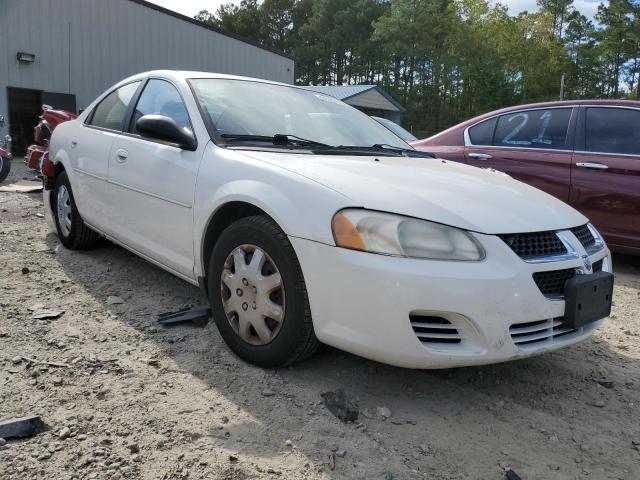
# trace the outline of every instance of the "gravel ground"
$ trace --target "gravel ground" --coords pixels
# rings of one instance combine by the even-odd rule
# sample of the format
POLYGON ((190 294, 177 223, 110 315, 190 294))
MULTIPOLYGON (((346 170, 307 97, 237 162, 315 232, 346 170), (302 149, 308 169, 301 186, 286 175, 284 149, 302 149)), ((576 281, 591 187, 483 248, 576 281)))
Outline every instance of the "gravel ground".
MULTIPOLYGON (((582 344, 543 356, 494 366, 435 371, 411 371, 385 366, 328 348, 299 366, 276 371, 256 368, 241 361, 227 350, 213 325, 165 328, 156 323, 156 314, 206 302, 199 290, 108 242, 89 252, 71 252, 62 247, 44 223, 41 194, 0 193, 0 419, 39 414, 51 429, 32 438, 0 442, 0 479, 168 479, 172 478, 243 479, 255 478, 312 479, 503 479, 506 465, 526 479, 640 479, 640 257, 615 256, 616 283, 613 314, 603 327, 582 344), (360 406, 360 418, 356 424, 343 424, 322 405, 321 393, 341 388, 360 406), (43 310, 65 310, 56 320, 35 319, 33 315, 43 310)), ((15 161, 9 182, 28 175, 19 161, 15 161)))

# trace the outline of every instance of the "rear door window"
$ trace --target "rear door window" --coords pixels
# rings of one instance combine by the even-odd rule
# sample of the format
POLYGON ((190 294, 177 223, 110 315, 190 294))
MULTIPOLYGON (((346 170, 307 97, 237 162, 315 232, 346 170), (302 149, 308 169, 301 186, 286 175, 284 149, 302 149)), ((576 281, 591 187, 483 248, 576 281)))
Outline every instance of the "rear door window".
POLYGON ((494 136, 493 144, 497 146, 548 149, 566 149, 567 135, 572 108, 560 108, 558 109, 549 109, 522 111, 509 114, 499 117, 494 136))
POLYGON ((623 154, 640 155, 640 110, 622 108, 590 107, 586 111, 586 151, 591 152, 617 154, 623 154))
POLYGON ((468 131, 469 135, 469 139, 473 145, 478 145, 485 146, 492 145, 493 137, 494 132, 497 120, 497 117, 484 121, 473 126, 468 131))
POLYGON ((111 130, 121 131, 126 113, 130 102, 141 82, 138 81, 130 83, 119 88, 108 95, 97 105, 88 124, 94 126, 111 130))

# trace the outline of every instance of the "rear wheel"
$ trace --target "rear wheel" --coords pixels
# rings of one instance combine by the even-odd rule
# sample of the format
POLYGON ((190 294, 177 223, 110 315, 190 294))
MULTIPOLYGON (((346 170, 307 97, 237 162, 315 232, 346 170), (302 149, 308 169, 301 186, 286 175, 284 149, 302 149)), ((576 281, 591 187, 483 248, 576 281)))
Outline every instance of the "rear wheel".
POLYGON ((11 166, 11 160, 7 158, 0 155, 0 182, 2 182, 6 179, 10 172, 11 166))
POLYGON ((276 367, 295 363, 312 354, 319 345, 314 333, 306 289, 300 266, 292 246, 286 236, 274 221, 265 215, 244 218, 234 223, 223 232, 214 247, 208 273, 209 296, 217 326, 224 340, 235 353, 245 360, 263 367, 276 367))
POLYGON ((85 224, 80 215, 77 209, 68 177, 66 172, 62 172, 57 176, 52 199, 53 214, 59 238, 64 246, 73 250, 88 249, 94 246, 98 240, 98 235, 85 224))

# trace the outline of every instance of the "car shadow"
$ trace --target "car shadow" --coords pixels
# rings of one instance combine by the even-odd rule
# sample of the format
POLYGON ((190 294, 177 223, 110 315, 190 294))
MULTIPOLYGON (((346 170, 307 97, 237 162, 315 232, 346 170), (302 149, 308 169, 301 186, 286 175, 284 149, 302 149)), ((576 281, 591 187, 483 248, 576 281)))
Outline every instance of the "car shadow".
MULTIPOLYGON (((133 328, 146 340, 154 342, 166 372, 191 375, 206 389, 224 397, 223 405, 198 405, 198 399, 180 408, 212 415, 203 420, 202 429, 194 438, 205 436, 221 448, 243 455, 280 459, 280 464, 319 469, 331 478, 383 478, 384 472, 392 472, 398 478, 470 478, 502 478, 497 464, 504 460, 531 478, 540 478, 540 471, 550 473, 544 478, 568 478, 555 475, 555 466, 572 478, 584 469, 626 475, 618 457, 638 454, 626 445, 629 438, 640 438, 640 426, 620 417, 620 411, 633 410, 625 405, 639 401, 639 387, 629 375, 640 372, 640 360, 617 344, 623 333, 616 324, 614 337, 608 338, 600 333, 578 345, 532 358, 488 366, 439 370, 408 370, 380 364, 327 347, 302 364, 279 370, 265 370, 248 365, 229 352, 212 322, 203 328, 184 325, 163 328, 155 321, 158 314, 191 305, 207 305, 206 297, 198 289, 117 246, 106 242, 90 252, 71 252, 62 247, 53 233, 46 240, 68 278, 103 305, 108 296, 118 295, 126 303, 104 307, 127 328, 133 328), (360 405, 361 414, 358 424, 343 424, 323 407, 320 393, 341 388, 360 405), (240 420, 227 421, 215 412, 235 410, 240 420), (346 456, 331 457, 335 450, 346 450, 346 456), (540 454, 546 461, 540 470, 540 454)), ((636 291, 636 298, 640 298, 640 257, 614 256, 617 287, 636 291)), ((624 319, 624 312, 617 312, 612 324, 624 319)), ((166 416, 175 417, 178 413, 168 409, 166 416)))

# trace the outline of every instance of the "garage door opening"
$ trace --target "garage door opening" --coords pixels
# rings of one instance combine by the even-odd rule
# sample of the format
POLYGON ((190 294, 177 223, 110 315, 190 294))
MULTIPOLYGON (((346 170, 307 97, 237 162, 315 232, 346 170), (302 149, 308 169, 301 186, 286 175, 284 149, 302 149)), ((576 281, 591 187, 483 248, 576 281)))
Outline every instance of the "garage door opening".
POLYGON ((49 105, 54 109, 61 109, 76 113, 76 99, 74 95, 30 89, 8 87, 7 91, 10 134, 12 138, 12 153, 16 156, 22 156, 26 153, 27 147, 33 143, 34 128, 39 120, 43 104, 49 105))
POLYGON ((16 156, 23 156, 26 152, 27 147, 33 142, 33 130, 38 121, 39 116, 42 104, 42 91, 27 89, 8 87, 7 91, 9 110, 9 115, 8 119, 12 141, 12 153, 16 156))

